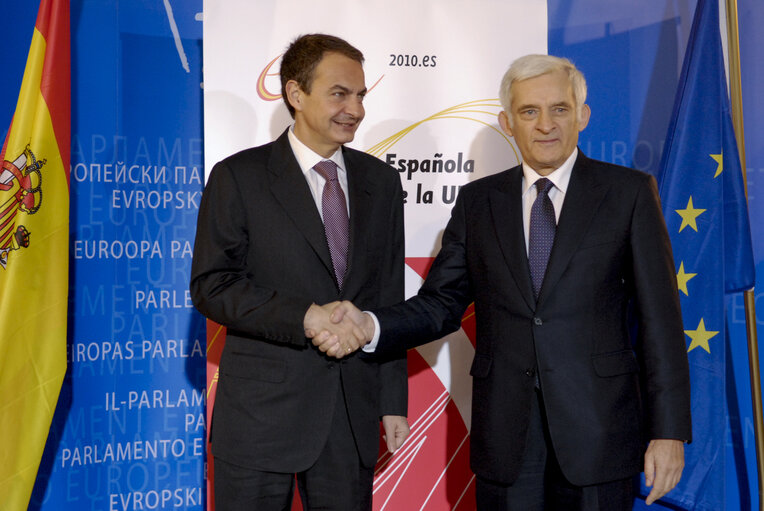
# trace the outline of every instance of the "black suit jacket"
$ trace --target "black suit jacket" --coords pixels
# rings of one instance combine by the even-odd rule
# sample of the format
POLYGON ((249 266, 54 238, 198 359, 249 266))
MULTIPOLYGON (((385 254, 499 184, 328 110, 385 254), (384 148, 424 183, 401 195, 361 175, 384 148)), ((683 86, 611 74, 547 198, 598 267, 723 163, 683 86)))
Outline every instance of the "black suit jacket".
POLYGON ((404 246, 401 185, 397 172, 379 160, 356 150, 342 149, 348 175, 350 230, 349 264, 343 291, 338 290, 320 215, 285 133, 274 142, 235 154, 215 165, 204 191, 200 207, 190 286, 194 305, 205 316, 227 327, 227 338, 222 356, 212 426, 213 454, 233 464, 266 471, 293 472, 305 470, 315 462, 328 436, 332 417, 341 385, 353 432, 363 465, 374 466, 379 446, 379 418, 383 415, 407 415, 407 373, 405 356, 381 364, 353 354, 338 362, 323 355, 304 335, 303 318, 311 303, 321 304, 345 298, 369 309, 394 304, 403 299, 404 246))
POLYGON ((574 485, 588 485, 631 476, 640 471, 646 439, 662 438, 690 440, 689 373, 672 255, 654 179, 645 173, 589 159, 579 152, 560 214, 557 233, 538 301, 533 296, 522 219, 522 170, 520 166, 463 186, 445 231, 441 249, 419 294, 401 305, 376 311, 381 327, 380 354, 422 344, 458 328, 466 305, 475 302, 477 338, 475 357, 470 371, 473 378, 471 465, 477 475, 509 485, 518 475, 525 443, 529 412, 537 378, 541 387, 552 445, 564 474, 574 485), (638 322, 638 337, 630 337, 628 317, 632 307, 638 322))

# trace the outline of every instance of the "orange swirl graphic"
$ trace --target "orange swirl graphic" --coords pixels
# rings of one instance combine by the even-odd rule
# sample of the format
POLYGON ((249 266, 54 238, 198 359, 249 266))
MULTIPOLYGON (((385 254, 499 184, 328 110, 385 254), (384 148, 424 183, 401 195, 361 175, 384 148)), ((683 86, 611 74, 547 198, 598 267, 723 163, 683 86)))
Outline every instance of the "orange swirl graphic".
POLYGON ((256 88, 258 96, 265 101, 275 101, 281 99, 281 90, 276 94, 272 93, 266 88, 265 81, 268 76, 278 76, 280 73, 269 73, 271 68, 279 58, 283 55, 279 54, 263 69, 258 78, 256 88))

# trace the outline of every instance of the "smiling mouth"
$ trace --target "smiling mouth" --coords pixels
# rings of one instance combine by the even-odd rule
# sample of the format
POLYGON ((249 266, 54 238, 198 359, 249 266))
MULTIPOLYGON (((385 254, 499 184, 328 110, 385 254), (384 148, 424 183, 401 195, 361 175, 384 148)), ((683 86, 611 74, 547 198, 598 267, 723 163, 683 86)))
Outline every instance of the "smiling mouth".
POLYGON ((347 119, 343 120, 332 120, 337 124, 338 124, 343 127, 349 128, 354 127, 358 125, 358 120, 356 119, 347 119))

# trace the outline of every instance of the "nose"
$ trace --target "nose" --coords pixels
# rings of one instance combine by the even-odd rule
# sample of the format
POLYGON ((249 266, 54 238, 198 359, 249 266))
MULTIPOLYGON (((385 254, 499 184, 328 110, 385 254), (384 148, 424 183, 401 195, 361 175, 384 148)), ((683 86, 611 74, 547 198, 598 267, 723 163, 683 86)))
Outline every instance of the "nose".
POLYGON ((543 109, 539 111, 536 123, 536 128, 543 133, 549 133, 554 127, 551 117, 550 113, 543 109))
POLYGON ((361 98, 357 97, 351 97, 346 103, 345 108, 345 112, 350 115, 359 120, 363 119, 365 114, 365 110, 361 98))

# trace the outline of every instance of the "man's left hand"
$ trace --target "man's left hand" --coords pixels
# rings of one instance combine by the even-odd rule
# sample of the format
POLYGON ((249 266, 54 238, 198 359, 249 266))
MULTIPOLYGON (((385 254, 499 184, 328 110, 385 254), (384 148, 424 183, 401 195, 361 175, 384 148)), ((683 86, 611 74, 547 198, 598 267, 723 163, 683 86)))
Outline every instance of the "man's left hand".
POLYGON ((401 447, 410 432, 409 424, 408 424, 406 416, 386 415, 382 417, 382 422, 385 434, 385 439, 388 450, 391 454, 401 447))
POLYGON ((684 462, 684 445, 682 441, 669 439, 655 439, 650 441, 646 452, 644 469, 646 485, 652 488, 646 499, 646 504, 649 505, 658 500, 677 485, 681 478, 684 462))

